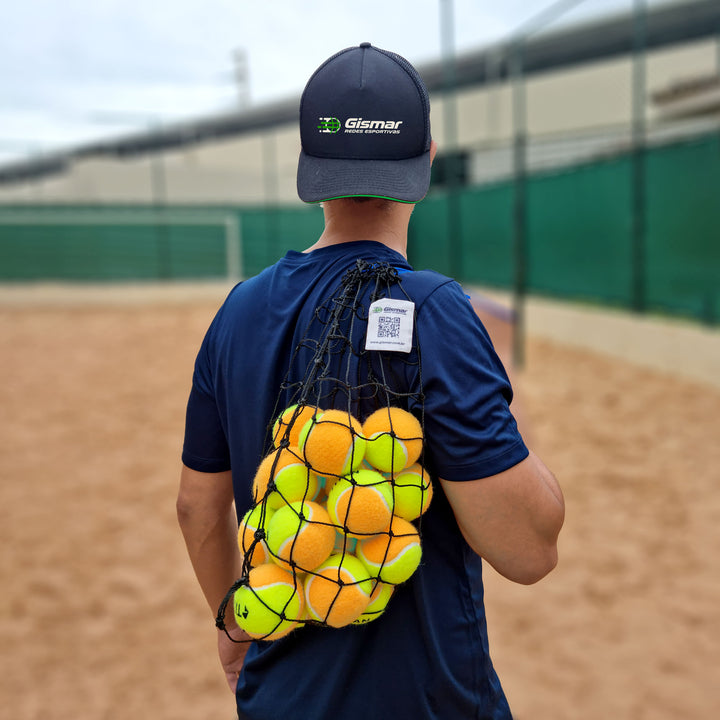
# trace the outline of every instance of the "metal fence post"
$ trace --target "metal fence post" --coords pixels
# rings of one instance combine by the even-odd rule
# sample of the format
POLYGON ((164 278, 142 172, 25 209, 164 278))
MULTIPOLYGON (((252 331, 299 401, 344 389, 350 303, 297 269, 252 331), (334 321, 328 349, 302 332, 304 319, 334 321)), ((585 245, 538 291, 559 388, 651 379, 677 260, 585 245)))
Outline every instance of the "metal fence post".
POLYGON ((523 40, 518 38, 510 48, 510 73, 512 85, 512 92, 514 197, 513 220, 513 250, 514 260, 513 305, 515 319, 513 335, 513 360, 516 367, 522 369, 525 363, 525 298, 527 291, 527 109, 524 73, 523 40))
POLYGON ((637 312, 644 312, 646 308, 646 200, 645 146, 646 142, 646 122, 645 113, 646 91, 646 69, 645 65, 646 39, 646 13, 645 0, 634 0, 634 37, 632 66, 633 70, 632 97, 632 259, 632 286, 631 297, 632 309, 637 312))

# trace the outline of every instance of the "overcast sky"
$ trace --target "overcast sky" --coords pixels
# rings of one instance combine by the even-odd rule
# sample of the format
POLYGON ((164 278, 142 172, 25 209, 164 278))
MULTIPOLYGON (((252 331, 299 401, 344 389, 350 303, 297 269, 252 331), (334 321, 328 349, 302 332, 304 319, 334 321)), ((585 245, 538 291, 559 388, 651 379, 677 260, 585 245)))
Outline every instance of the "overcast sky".
MULTIPOLYGON (((548 0, 281 0, 270 2, 241 0, 22 0, 3 4, 3 38, 0 42, 0 164, 104 137, 113 137, 157 124, 230 110, 239 102, 234 72, 234 53, 241 49, 248 57, 250 101, 255 105, 299 94, 313 70, 335 51, 365 41, 399 53, 416 65, 441 58, 440 6, 447 2, 454 8, 454 41, 457 52, 479 48, 504 39, 529 19, 556 3, 548 0)), ((559 0, 562 6, 577 5, 562 16, 565 24, 633 9, 633 0, 559 0)), ((648 0, 654 6, 663 0, 648 0)))

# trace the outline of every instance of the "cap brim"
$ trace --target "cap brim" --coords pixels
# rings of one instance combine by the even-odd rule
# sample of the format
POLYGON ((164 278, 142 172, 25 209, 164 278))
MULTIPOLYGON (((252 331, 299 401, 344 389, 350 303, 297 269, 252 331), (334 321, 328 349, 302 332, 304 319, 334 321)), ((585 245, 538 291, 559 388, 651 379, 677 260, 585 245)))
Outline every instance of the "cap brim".
POLYGON ((347 197, 360 197, 364 196, 385 198, 402 202, 412 203, 419 202, 427 193, 430 181, 430 151, 418 156, 401 160, 362 160, 321 158, 309 155, 301 150, 297 175, 297 192, 302 201, 312 203, 347 197))

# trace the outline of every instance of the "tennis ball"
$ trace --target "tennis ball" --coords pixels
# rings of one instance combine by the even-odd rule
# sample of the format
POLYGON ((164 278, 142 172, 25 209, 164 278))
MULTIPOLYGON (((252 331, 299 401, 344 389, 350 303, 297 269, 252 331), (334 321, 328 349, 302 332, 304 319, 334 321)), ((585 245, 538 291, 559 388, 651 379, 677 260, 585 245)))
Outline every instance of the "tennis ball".
POLYGON ((272 436, 274 446, 279 448, 282 441, 286 439, 290 447, 298 447, 299 434, 305 423, 315 415, 313 414, 321 412, 316 408, 311 406, 294 404, 285 409, 278 417, 273 425, 272 436))
POLYGON ((358 559, 351 555, 333 555, 312 573, 308 574, 305 583, 305 594, 308 617, 337 628, 347 625, 358 619, 368 606, 373 589, 373 584, 366 569, 358 559))
POLYGON ((358 468, 362 462, 365 450, 365 441, 360 423, 345 411, 339 410, 328 410, 306 422, 299 434, 299 447, 305 459, 317 475, 342 476, 358 468))
POLYGON ((406 520, 394 516, 388 531, 362 541, 358 543, 356 554, 373 578, 378 578, 382 583, 399 584, 410 578, 419 565, 422 553, 419 534, 414 526, 406 520))
POLYGON ((432 498, 433 490, 430 477, 420 463, 416 463, 396 474, 393 478, 394 496, 394 503, 393 514, 407 520, 414 520, 426 511, 432 498))
POLYGON ((327 509, 332 522, 350 535, 373 535, 387 528, 391 520, 393 502, 392 489, 389 481, 379 473, 371 470, 359 470, 350 476, 338 479, 333 486, 327 501, 327 509))
POLYGON ((336 531, 326 510, 320 504, 309 502, 294 502, 279 509, 275 512, 267 526, 266 540, 272 559, 280 566, 289 570, 296 568, 298 572, 308 572, 322 564, 332 553, 336 540, 336 531))
POLYGON ((383 614, 390 599, 394 591, 394 585, 377 582, 374 590, 370 597, 369 603, 364 612, 351 624, 359 625, 366 624, 376 619, 383 614))
POLYGON ((258 639, 273 640, 284 636, 297 627, 304 612, 304 596, 293 575, 274 564, 270 563, 251 569, 248 575, 247 583, 236 589, 233 598, 233 604, 235 619, 238 625, 252 637, 258 639))
POLYGON ((410 413, 398 407, 385 407, 374 412, 366 419, 361 429, 367 441, 365 455, 368 462, 379 471, 396 473, 416 462, 420 456, 422 450, 423 438, 422 428, 418 420, 410 413))
POLYGON ((272 509, 263 504, 258 504, 252 508, 243 516, 238 529, 238 545, 242 554, 247 558, 252 566, 258 566, 270 561, 270 554, 264 538, 269 521, 274 513, 272 509))
POLYGON ((318 493, 318 481, 316 475, 305 463, 298 448, 283 448, 274 451, 260 463, 253 482, 254 501, 258 502, 267 497, 267 505, 272 509, 278 509, 285 504, 303 500, 314 500, 318 493))

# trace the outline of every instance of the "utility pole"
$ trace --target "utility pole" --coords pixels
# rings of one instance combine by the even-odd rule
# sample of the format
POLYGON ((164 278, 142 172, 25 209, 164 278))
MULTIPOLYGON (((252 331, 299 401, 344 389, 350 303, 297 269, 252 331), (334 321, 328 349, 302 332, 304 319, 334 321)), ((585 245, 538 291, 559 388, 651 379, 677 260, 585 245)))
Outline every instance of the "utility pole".
POLYGON ((237 97, 238 107, 242 110, 246 109, 250 104, 249 60, 247 51, 243 48, 238 48, 233 51, 234 71, 235 79, 237 90, 237 97))
POLYGON ((509 73, 512 89, 514 195, 513 218, 513 253, 514 257, 513 308, 515 318, 513 338, 513 362, 518 369, 524 368, 526 352, 525 308, 528 285, 528 270, 527 266, 528 246, 527 174, 528 168, 528 120, 525 72, 525 45, 528 38, 559 18, 569 10, 582 3, 586 0, 558 0, 524 22, 511 34, 508 46, 509 73))
POLYGON ((459 164, 457 96, 455 40, 454 0, 440 0, 441 53, 443 58, 444 84, 443 118, 444 122, 444 168, 447 184, 447 226, 449 257, 449 275, 458 278, 462 272, 462 225, 459 194, 461 189, 459 164))
POLYGON ((513 215, 513 247, 514 263, 513 304, 515 317, 513 339, 513 361, 518 370, 525 366, 525 299, 527 292, 527 257, 528 253, 527 232, 528 227, 527 214, 527 104, 524 71, 524 40, 519 38, 511 45, 510 74, 512 90, 514 202, 513 215))

